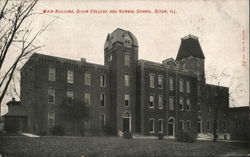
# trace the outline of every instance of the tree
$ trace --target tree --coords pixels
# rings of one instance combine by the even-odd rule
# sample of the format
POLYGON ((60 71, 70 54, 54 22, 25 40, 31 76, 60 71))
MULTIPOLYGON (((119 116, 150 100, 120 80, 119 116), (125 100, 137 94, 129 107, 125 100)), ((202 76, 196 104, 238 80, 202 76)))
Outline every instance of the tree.
POLYGON ((242 77, 246 77, 245 74, 239 73, 240 72, 236 70, 232 71, 228 68, 224 68, 220 70, 216 65, 211 65, 207 68, 206 72, 207 76, 206 74, 207 83, 208 82, 212 84, 216 84, 221 83, 219 84, 225 85, 229 87, 229 97, 230 105, 233 107, 240 105, 237 101, 238 100, 243 97, 242 93, 244 93, 244 84, 241 84, 243 83, 239 81, 242 77))
POLYGON ((26 0, 14 1, 7 0, 3 1, 0 1, 0 107, 1 109, 1 104, 5 96, 12 79, 14 75, 15 71, 20 63, 30 57, 32 53, 43 46, 38 46, 33 43, 39 35, 41 35, 48 26, 48 25, 41 29, 36 32, 33 31, 32 26, 32 21, 31 17, 37 14, 33 12, 33 10, 39 0, 26 0), (8 56, 14 56, 14 58, 8 58, 8 56))
POLYGON ((237 106, 237 102, 236 100, 240 98, 240 94, 239 94, 242 89, 242 83, 238 81, 240 75, 236 72, 238 71, 230 72, 230 69, 226 68, 219 70, 215 65, 211 65, 208 67, 207 74, 207 79, 211 82, 215 84, 217 84, 214 95, 208 99, 209 104, 214 104, 214 112, 213 135, 213 141, 216 142, 217 140, 217 129, 218 117, 220 114, 219 110, 219 106, 223 104, 223 100, 222 99, 223 95, 220 90, 219 85, 222 84, 227 84, 227 85, 229 88, 229 99, 231 106, 237 106))
MULTIPOLYGON (((74 99, 74 102, 70 104, 65 101, 64 100, 62 104, 60 104, 63 117, 66 117, 66 121, 69 120, 73 121, 73 123, 77 122, 81 122, 80 123, 84 121, 84 120, 89 118, 89 107, 85 105, 85 103, 81 101, 74 99)), ((83 126, 82 124, 81 126, 83 126)))

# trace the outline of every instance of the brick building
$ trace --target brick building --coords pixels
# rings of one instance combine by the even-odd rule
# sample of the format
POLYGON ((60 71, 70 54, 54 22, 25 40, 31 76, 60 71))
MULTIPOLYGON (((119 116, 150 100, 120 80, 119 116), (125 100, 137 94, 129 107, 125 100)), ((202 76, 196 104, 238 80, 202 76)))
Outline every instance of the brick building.
POLYGON ((231 139, 238 140, 243 140, 250 141, 250 107, 246 106, 244 107, 239 107, 231 108, 229 109, 230 117, 229 115, 230 120, 229 123, 231 139))
POLYGON ((109 128, 118 134, 122 131, 129 131, 144 135, 155 135, 162 133, 167 136, 174 136, 178 130, 187 129, 200 133, 212 133, 212 128, 216 110, 218 117, 218 131, 224 134, 228 133, 227 115, 227 111, 229 107, 228 96, 228 88, 206 84, 204 65, 205 58, 197 37, 189 35, 181 39, 181 44, 176 59, 170 58, 166 59, 159 63, 138 59, 138 49, 139 45, 137 39, 131 32, 124 30, 118 28, 107 36, 104 47, 104 65, 89 63, 83 57, 80 61, 34 53, 21 69, 21 101, 23 106, 27 109, 28 125, 29 131, 34 133, 47 132, 55 125, 60 125, 65 128, 68 134, 78 134, 79 128, 84 127, 85 130, 100 130, 105 126, 109 126, 109 128), (61 106, 64 104, 73 106, 76 102, 88 106, 89 116, 83 120, 83 122, 70 120, 66 116, 62 114, 61 106))

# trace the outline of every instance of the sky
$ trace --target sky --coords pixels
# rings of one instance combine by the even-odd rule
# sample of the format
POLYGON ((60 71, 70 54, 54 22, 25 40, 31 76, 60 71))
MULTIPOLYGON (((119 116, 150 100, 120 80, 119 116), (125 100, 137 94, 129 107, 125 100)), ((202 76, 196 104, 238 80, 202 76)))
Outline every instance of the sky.
MULTIPOLYGON (((151 0, 143 1, 96 1, 76 0, 72 1, 66 0, 56 0, 52 1, 46 0, 40 0, 34 11, 40 13, 46 10, 53 10, 53 13, 43 13, 32 18, 32 23, 33 31, 39 30, 42 27, 50 23, 49 27, 46 30, 35 42, 39 45, 45 46, 37 52, 39 53, 79 60, 82 58, 86 58, 88 62, 102 64, 104 63, 104 44, 107 34, 112 32, 117 28, 128 30, 136 36, 139 44, 139 59, 143 59, 158 62, 160 63, 167 58, 173 57, 175 59, 181 42, 181 38, 189 34, 197 36, 205 56, 205 66, 207 83, 216 84, 220 81, 220 85, 228 87, 236 101, 230 102, 230 106, 247 106, 249 103, 249 47, 249 35, 249 17, 248 0, 205 0, 189 1, 185 0, 173 1, 155 1, 151 0), (90 13, 91 9, 92 10, 107 10, 108 13, 90 13), (138 10, 151 10, 152 13, 136 13, 137 9, 138 10), (64 11, 73 10, 74 13, 55 13, 56 10, 64 11), (154 13, 155 9, 160 10, 167 10, 169 13, 154 13), (133 10, 135 13, 120 13, 119 10, 133 10), (77 10, 88 10, 88 13, 76 13, 77 10), (219 77, 223 72, 228 74, 230 77, 219 77), (215 73, 219 78, 215 79, 210 76, 215 73), (246 66, 242 66, 243 59, 247 61, 246 66), (111 10, 118 10, 118 13, 109 13, 111 10)), ((3 113, 7 113, 7 107, 3 103, 2 108, 3 113)), ((10 100, 10 97, 5 97, 5 102, 10 100)))

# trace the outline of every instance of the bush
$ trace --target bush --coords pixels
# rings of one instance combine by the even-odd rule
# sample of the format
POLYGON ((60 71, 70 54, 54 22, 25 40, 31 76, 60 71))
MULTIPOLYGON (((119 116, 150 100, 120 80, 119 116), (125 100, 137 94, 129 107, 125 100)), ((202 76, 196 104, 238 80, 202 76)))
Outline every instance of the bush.
POLYGON ((47 134, 47 130, 42 130, 38 132, 38 135, 41 136, 46 136, 47 134))
POLYGON ((54 127, 53 125, 52 131, 52 135, 61 136, 63 136, 65 133, 65 131, 63 127, 59 125, 55 125, 54 127))
POLYGON ((90 131, 91 136, 99 136, 103 135, 102 130, 99 128, 91 128, 90 131))
POLYGON ((80 134, 81 136, 85 136, 85 129, 83 128, 80 129, 80 134))
POLYGON ((112 135, 116 135, 116 130, 112 128, 112 127, 108 122, 103 128, 103 133, 104 131, 105 135, 112 136, 112 135))
POLYGON ((16 125, 12 124, 6 124, 8 125, 4 125, 4 130, 8 133, 17 133, 18 131, 18 127, 16 125))
POLYGON ((2 136, 6 133, 5 132, 4 130, 0 130, 0 136, 2 136))
POLYGON ((189 130, 180 130, 182 131, 178 131, 176 135, 176 140, 180 142, 187 142, 192 143, 196 141, 197 137, 195 133, 189 130))
POLYGON ((157 135, 158 139, 161 139, 159 140, 163 139, 164 135, 163 133, 160 133, 157 135))
POLYGON ((132 133, 130 132, 123 132, 123 138, 128 139, 132 139, 132 133))

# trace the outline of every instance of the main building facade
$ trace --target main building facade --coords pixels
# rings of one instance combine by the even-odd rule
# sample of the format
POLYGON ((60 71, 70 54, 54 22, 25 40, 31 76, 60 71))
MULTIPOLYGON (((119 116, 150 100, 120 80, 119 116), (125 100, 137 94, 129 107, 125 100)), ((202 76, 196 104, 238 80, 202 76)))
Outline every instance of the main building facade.
POLYGON ((169 136, 175 136, 177 131, 187 129, 197 133, 210 133, 213 131, 215 114, 218 115, 216 129, 225 136, 228 132, 227 115, 225 111, 229 108, 228 95, 228 88, 206 84, 204 66, 205 58, 197 37, 189 35, 181 39, 181 44, 176 59, 170 58, 166 59, 159 63, 138 59, 138 51, 139 45, 137 39, 131 32, 124 30, 118 28, 107 36, 104 47, 104 65, 93 64, 88 62, 83 58, 79 61, 35 53, 30 58, 21 69, 21 105, 25 110, 27 115, 26 130, 34 133, 45 132, 49 133, 51 128, 55 125, 59 125, 65 128, 67 134, 78 134, 80 129, 89 130, 90 133, 97 130, 101 130, 107 126, 116 134, 126 131, 143 135, 156 135, 160 133, 169 136), (88 116, 79 121, 73 119, 62 113, 62 106, 68 105, 73 106, 77 104, 82 104, 88 108, 88 116))

